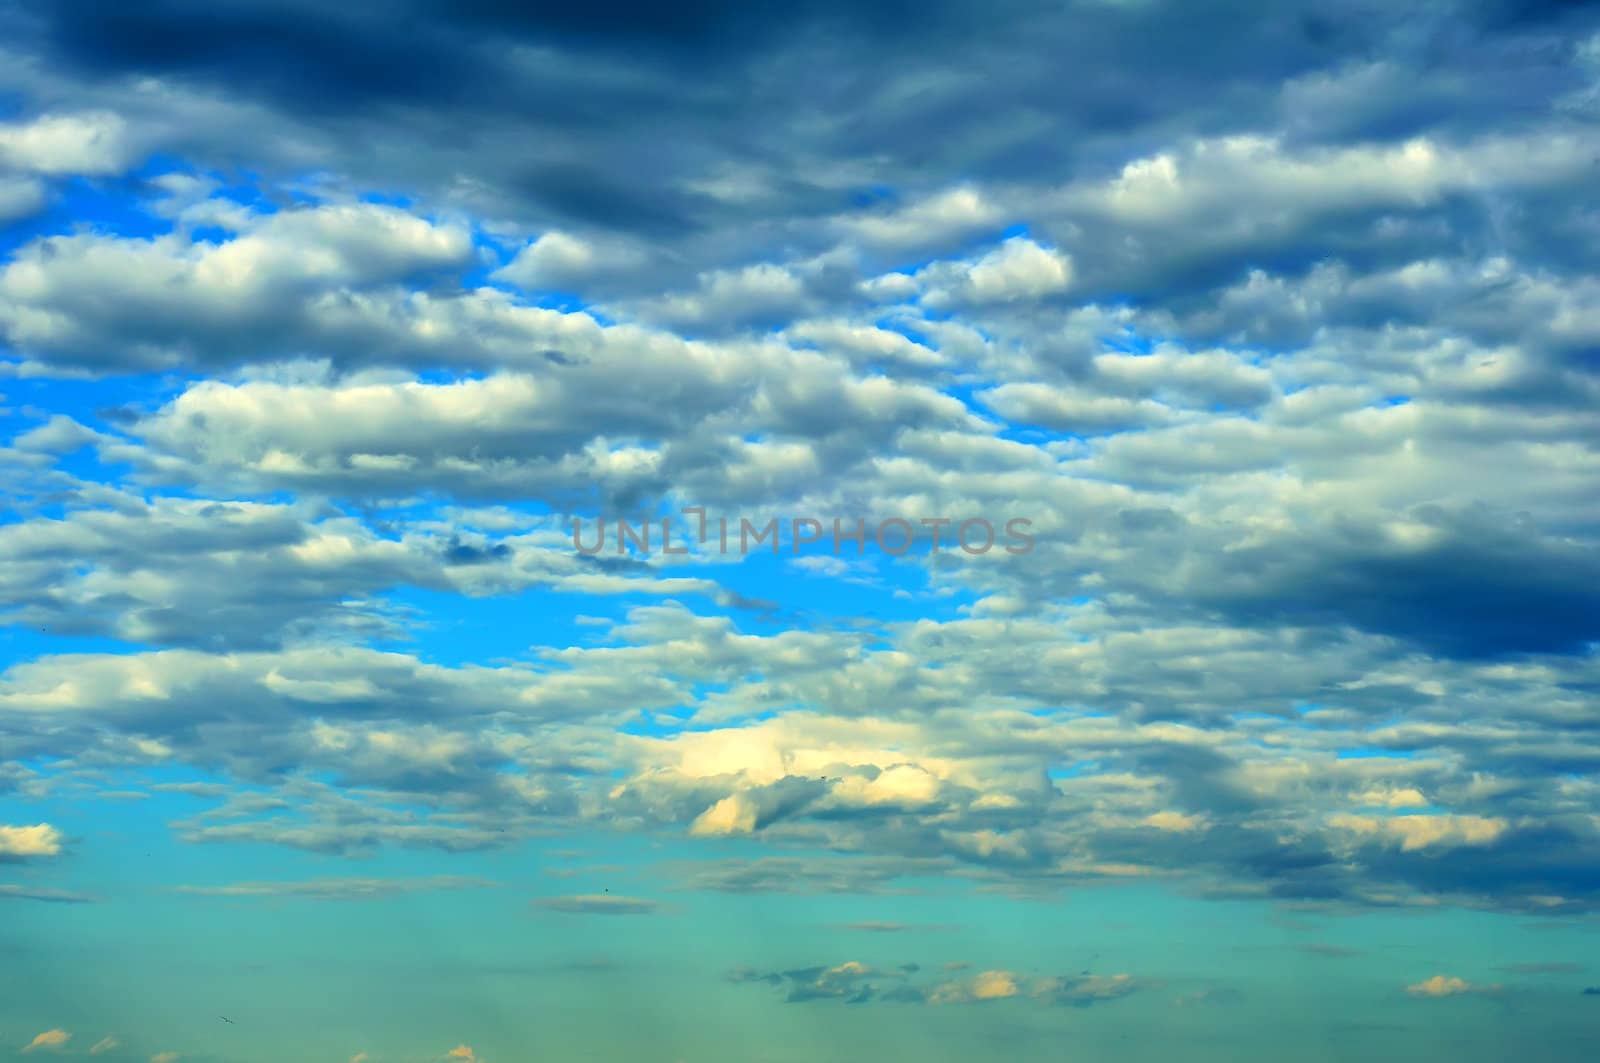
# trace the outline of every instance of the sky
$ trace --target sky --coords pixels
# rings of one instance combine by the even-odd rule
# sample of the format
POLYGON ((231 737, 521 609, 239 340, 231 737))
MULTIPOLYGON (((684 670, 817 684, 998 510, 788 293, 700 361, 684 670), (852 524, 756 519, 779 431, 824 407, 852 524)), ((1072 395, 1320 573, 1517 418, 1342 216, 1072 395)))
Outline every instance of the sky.
POLYGON ((0 1059, 170 1063, 960 1063, 1592 1060, 1600 1025, 1600 5, 1574 2, 1114 0, 611 2, 0 1, 0 1059))

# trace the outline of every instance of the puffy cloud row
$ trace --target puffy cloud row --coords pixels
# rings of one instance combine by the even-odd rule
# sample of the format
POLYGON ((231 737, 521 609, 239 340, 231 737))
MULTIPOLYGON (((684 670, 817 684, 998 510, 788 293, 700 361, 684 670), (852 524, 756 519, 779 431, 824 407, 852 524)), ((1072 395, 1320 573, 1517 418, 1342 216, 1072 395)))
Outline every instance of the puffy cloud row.
MULTIPOLYGON (((966 620, 900 625, 886 647, 863 632, 792 631, 759 637, 675 605, 635 609, 606 643, 553 651, 531 666, 438 667, 401 654, 349 648, 220 655, 185 651, 48 658, 12 667, 0 681, 15 756, 62 765, 50 786, 91 786, 93 772, 184 762, 235 781, 194 795, 206 804, 173 825, 193 842, 266 841, 318 852, 353 853, 394 845, 461 851, 498 847, 554 826, 678 832, 687 837, 751 836, 781 849, 834 850, 843 863, 798 874, 773 868, 792 888, 884 890, 933 866, 1022 891, 1131 877, 1163 876, 1200 891, 1341 904, 1460 903, 1535 911, 1587 910, 1599 894, 1592 870, 1600 842, 1591 756, 1561 707, 1566 672, 1482 662, 1395 672, 1379 642, 1363 666, 1360 642, 1329 645, 1238 630, 1228 646, 1204 630, 1060 636, 1074 621, 966 620), (1298 708, 1272 673, 1320 661, 1338 684, 1310 683, 1298 708), (694 718, 659 738, 618 732, 653 709, 694 718), (1190 679, 1204 663, 1216 705, 1190 679)), ((774 888, 761 868, 677 870, 684 885, 745 892, 774 888)))

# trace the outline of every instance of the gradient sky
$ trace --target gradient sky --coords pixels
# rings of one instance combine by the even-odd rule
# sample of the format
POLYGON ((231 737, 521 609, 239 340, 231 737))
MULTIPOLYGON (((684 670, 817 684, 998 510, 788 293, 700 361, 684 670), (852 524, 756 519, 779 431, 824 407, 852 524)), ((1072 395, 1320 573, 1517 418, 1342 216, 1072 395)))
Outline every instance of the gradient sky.
POLYGON ((9 0, 0 25, 0 1056, 130 1063, 937 1063, 1593 1060, 1600 1021, 1600 7, 1591 3, 1141 0, 636 4, 9 0), (906 550, 793 543, 793 521, 1027 520, 1031 549, 970 554, 924 530, 906 550), (678 514, 784 525, 777 552, 615 550, 615 521, 678 514), (573 520, 612 522, 606 550, 575 550, 573 520))

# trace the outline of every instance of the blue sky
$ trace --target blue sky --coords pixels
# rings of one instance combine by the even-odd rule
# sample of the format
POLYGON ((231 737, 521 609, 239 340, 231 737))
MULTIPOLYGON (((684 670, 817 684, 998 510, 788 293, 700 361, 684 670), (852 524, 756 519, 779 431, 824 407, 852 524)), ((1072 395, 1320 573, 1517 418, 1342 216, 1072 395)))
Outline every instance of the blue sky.
POLYGON ((76 1, 0 6, 0 1055, 154 1063, 929 1060, 1588 1060, 1600 1028, 1600 715, 1600 358, 1593 168, 1600 152, 1600 22, 1592 5, 1462 0, 1405 13, 1377 5, 1096 0, 1041 4, 442 5, 160 0, 123 13, 76 1), (615 550, 617 523, 650 521, 651 548, 615 550), (778 545, 739 550, 739 527, 777 521, 778 545), (961 524, 986 522, 996 546, 962 550, 961 524), (731 527, 674 553, 697 518, 731 527), (834 548, 834 521, 868 539, 834 548))

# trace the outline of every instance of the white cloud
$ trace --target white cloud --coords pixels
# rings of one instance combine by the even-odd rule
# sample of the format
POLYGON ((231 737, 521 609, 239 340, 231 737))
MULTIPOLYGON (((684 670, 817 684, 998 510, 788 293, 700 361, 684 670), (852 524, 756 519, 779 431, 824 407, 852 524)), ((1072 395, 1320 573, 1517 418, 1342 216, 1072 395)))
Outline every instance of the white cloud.
MULTIPOLYGON (((392 207, 362 203, 321 205, 241 218, 243 230, 218 243, 195 241, 180 232, 144 239, 87 233, 41 238, 19 248, 0 272, 0 331, 19 349, 91 365, 156 367, 253 355, 252 344, 271 343, 305 327, 352 331, 364 314, 378 312, 382 297, 375 292, 429 270, 466 265, 473 251, 469 233, 458 225, 431 222, 392 207), (138 336, 125 332, 129 320, 140 321, 138 336)), ((408 300, 392 293, 387 311, 398 311, 408 300)), ((428 325, 419 322, 412 342, 426 342, 428 325)))
POLYGON ((1128 162, 1117 176, 1103 182, 1074 184, 1065 194, 1067 202, 1098 211, 1129 225, 1149 226, 1186 220, 1210 213, 1219 219, 1247 214, 1268 217, 1363 206, 1416 206, 1431 203, 1451 191, 1477 187, 1560 182, 1584 166, 1585 152, 1574 138, 1547 135, 1489 137, 1457 147, 1422 135, 1401 143, 1295 148, 1272 136, 1240 135, 1196 140, 1180 148, 1128 162))
POLYGON ((550 289, 566 291, 613 274, 639 268, 647 261, 645 255, 636 248, 610 240, 583 237, 560 231, 549 231, 520 249, 512 260, 493 274, 494 279, 531 291, 550 289))
POLYGON ((1496 991, 1498 986, 1478 986, 1458 977, 1436 974, 1418 983, 1408 986, 1406 991, 1413 996, 1429 998, 1439 998, 1462 995, 1488 993, 1496 991))
POLYGON ((971 304, 1004 304, 1043 298, 1065 292, 1073 281, 1073 264, 1070 256, 1023 236, 1015 236, 977 259, 964 263, 938 262, 918 272, 917 278, 926 289, 921 301, 930 308, 941 310, 971 304))
POLYGON ((77 174, 93 176, 121 173, 131 162, 131 148, 125 123, 117 115, 107 112, 44 115, 27 122, 0 124, 0 163, 19 170, 53 176, 77 174))
POLYGON ((45 857, 58 855, 61 850, 62 835, 58 829, 48 824, 42 823, 30 826, 16 826, 0 825, 0 859, 11 858, 45 857))
POLYGON ((845 232, 871 246, 890 250, 903 251, 913 248, 946 245, 994 226, 1002 220, 1001 208, 987 200, 981 191, 971 186, 959 186, 885 213, 845 217, 839 224, 845 232))
POLYGON ((1436 815, 1398 815, 1383 817, 1340 815, 1330 817, 1330 826, 1363 834, 1375 834, 1397 842, 1402 850, 1407 852, 1441 846, 1479 846, 1491 844, 1504 835, 1511 826, 1506 818, 1465 815, 1440 814, 1436 815))

